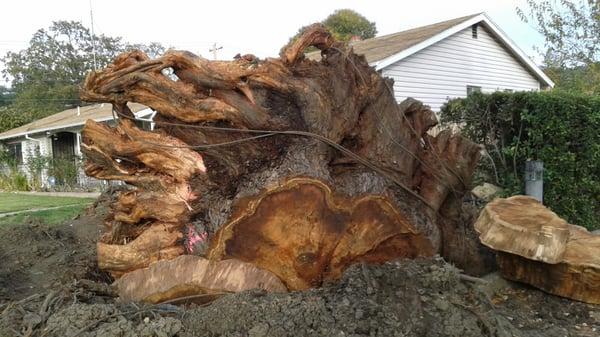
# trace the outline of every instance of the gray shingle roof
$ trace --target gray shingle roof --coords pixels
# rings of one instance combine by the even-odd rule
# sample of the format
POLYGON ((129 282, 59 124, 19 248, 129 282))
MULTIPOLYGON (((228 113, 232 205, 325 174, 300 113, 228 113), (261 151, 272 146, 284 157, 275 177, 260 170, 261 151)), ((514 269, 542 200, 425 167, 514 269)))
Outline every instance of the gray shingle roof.
MULTIPOLYGON (((466 16, 404 31, 351 43, 355 53, 364 55, 368 63, 377 62, 396 54, 430 38, 450 28, 479 15, 479 13, 472 15, 466 16)), ((306 55, 309 59, 320 60, 320 50, 306 55)))

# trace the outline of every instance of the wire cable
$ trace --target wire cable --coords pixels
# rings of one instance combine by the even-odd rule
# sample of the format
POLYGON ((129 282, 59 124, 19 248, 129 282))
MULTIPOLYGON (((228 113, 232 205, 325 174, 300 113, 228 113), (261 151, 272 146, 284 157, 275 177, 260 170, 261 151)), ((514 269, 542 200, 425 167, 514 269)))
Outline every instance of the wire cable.
MULTIPOLYGON (((305 131, 289 130, 282 131, 274 130, 241 129, 237 128, 196 125, 159 121, 154 121, 155 124, 199 129, 203 130, 218 131, 241 133, 252 133, 259 134, 262 136, 249 137, 223 143, 202 145, 170 145, 151 142, 145 140, 137 139, 136 140, 150 145, 171 148, 179 148, 202 149, 226 146, 268 137, 276 135, 292 135, 313 138, 325 143, 381 175, 390 180, 400 187, 408 193, 419 200, 429 208, 436 211, 434 207, 427 202, 422 196, 409 188, 396 178, 377 166, 348 149, 324 136, 314 133, 305 131)), ((117 111, 113 107, 113 118, 116 120, 114 113, 123 118, 135 121, 139 119, 129 116, 117 111)), ((127 134, 132 140, 134 138, 127 134)))
MULTIPOLYGON (((385 131, 391 141, 411 156, 422 165, 430 170, 430 172, 435 179, 443 186, 450 190, 456 195, 461 195, 452 186, 448 185, 444 179, 438 173, 436 174, 437 169, 428 164, 407 148, 402 144, 396 140, 387 124, 383 123, 383 130, 378 127, 379 132, 385 131)), ((464 187, 467 187, 463 179, 453 170, 446 165, 440 157, 431 143, 428 139, 424 138, 424 142, 427 142, 427 144, 443 169, 457 177, 464 187)), ((335 50, 344 56, 344 57, 353 67, 365 86, 367 84, 358 67, 350 57, 348 51, 344 51, 338 48, 331 47, 329 48, 335 50)), ((417 138, 422 138, 420 134, 418 134, 404 113, 398 111, 396 115, 400 115, 398 121, 400 124, 402 117, 410 129, 417 138)), ((392 98, 395 100, 394 92, 387 81, 384 80, 383 82, 392 98)))

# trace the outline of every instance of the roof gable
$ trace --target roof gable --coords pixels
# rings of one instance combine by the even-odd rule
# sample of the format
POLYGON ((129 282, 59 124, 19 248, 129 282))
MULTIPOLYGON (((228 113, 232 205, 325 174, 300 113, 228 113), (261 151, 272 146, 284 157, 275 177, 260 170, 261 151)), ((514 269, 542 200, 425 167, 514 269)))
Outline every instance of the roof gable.
MULTIPOLYGON (((484 12, 472 15, 466 16, 433 24, 375 38, 354 42, 350 44, 356 54, 364 55, 369 64, 380 70, 452 35, 475 24, 483 24, 497 40, 530 72, 542 83, 542 87, 554 87, 554 82, 503 32, 484 12)), ((308 59, 320 60, 320 51, 307 54, 308 59)))
POLYGON ((378 71, 419 51, 456 33, 475 24, 483 24, 498 41, 500 43, 507 48, 509 52, 545 86, 550 87, 554 86, 553 81, 519 48, 515 44, 484 12, 479 14, 465 17, 440 23, 443 28, 439 30, 433 29, 426 29, 436 25, 432 25, 414 29, 417 30, 423 29, 432 31, 436 30, 438 32, 423 39, 407 48, 402 49, 396 53, 377 60, 369 61, 378 71), (454 21, 454 25, 450 24, 454 21))
POLYGON ((415 28, 400 32, 355 42, 351 44, 355 53, 364 55, 369 64, 375 64, 423 42, 463 22, 478 16, 480 14, 475 14, 420 27, 415 28))

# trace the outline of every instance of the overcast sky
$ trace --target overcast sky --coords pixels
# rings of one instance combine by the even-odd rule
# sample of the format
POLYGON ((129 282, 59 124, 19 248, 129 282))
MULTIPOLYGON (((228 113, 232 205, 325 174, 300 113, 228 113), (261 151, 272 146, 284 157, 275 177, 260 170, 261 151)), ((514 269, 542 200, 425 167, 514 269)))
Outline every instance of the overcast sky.
MULTIPOLYGON (((361 1, 357 0, 343 1, 334 0, 272 1, 214 1, 148 0, 142 1, 112 0, 92 0, 95 32, 111 36, 120 36, 129 42, 145 42, 156 41, 168 46, 188 50, 206 57, 211 57, 209 50, 214 42, 223 47, 219 52, 219 58, 230 59, 237 53, 251 53, 260 57, 275 56, 279 50, 301 26, 322 20, 336 9, 349 8, 357 11, 376 23, 379 36, 448 19, 485 11, 526 53, 535 59, 534 45, 541 45, 543 41, 533 28, 521 22, 514 9, 525 0, 455 0, 449 1, 413 0, 381 1, 377 0, 361 1)), ((90 0, 60 0, 44 1, 18 0, 3 2, 0 17, 0 56, 10 50, 17 51, 24 48, 36 29, 48 27, 55 20, 77 20, 90 27, 90 0)))

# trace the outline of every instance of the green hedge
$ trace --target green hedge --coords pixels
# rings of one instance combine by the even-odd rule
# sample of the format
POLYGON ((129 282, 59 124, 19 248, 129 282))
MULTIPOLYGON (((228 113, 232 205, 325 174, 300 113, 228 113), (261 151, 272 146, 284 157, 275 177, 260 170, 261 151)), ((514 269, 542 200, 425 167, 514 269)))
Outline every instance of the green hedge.
POLYGON ((484 145, 489 155, 482 159, 478 171, 478 179, 494 182, 506 188, 507 194, 523 193, 524 188, 523 173, 526 159, 532 159, 544 161, 544 203, 557 213, 572 223, 592 229, 600 229, 600 96, 594 96, 556 91, 547 92, 528 92, 510 93, 500 92, 489 94, 475 93, 466 98, 450 100, 442 109, 441 114, 442 125, 460 124, 463 134, 474 141, 484 145))

